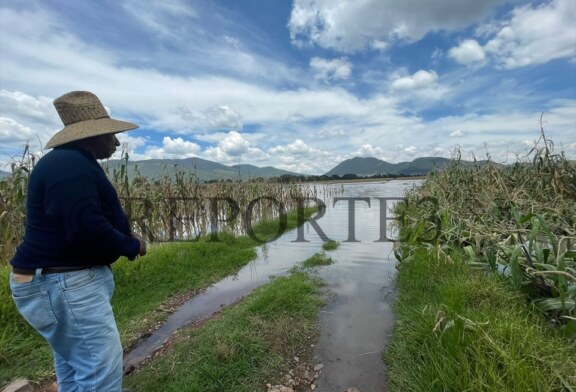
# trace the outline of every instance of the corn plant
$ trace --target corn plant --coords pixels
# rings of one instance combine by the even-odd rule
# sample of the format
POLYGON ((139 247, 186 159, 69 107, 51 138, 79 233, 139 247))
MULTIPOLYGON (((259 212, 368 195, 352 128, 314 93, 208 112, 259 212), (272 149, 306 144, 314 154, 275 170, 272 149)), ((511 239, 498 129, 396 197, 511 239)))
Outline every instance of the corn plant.
POLYGON ((426 243, 444 253, 448 247, 460 248, 471 266, 506 275, 513 287, 526 293, 535 307, 555 322, 564 324, 576 317, 576 165, 561 154, 554 153, 554 145, 541 128, 541 136, 536 147, 512 166, 504 166, 490 161, 476 161, 471 165, 461 162, 459 154, 448 169, 430 174, 423 186, 407 193, 405 202, 398 205, 397 214, 402 217, 400 224, 402 242, 395 247, 399 258, 407 258, 411 243, 426 243))
POLYGON ((7 264, 14 254, 15 248, 22 240, 24 230, 26 203, 26 196, 29 176, 32 168, 37 160, 37 156, 30 152, 28 145, 26 145, 22 155, 19 159, 11 163, 11 175, 1 180, 0 181, 0 265, 7 264))
MULTIPOLYGON (((165 166, 160 179, 150 180, 141 175, 137 165, 131 177, 128 172, 128 154, 124 151, 122 164, 114 168, 109 174, 119 194, 132 225, 133 229, 152 241, 194 240, 200 235, 213 234, 220 231, 229 231, 235 234, 246 234, 246 227, 260 220, 275 218, 289 210, 298 207, 298 199, 317 197, 318 187, 293 183, 287 184, 262 180, 249 182, 236 181, 232 182, 226 181, 204 184, 200 184, 194 173, 181 170, 176 166, 165 166)), ((321 185, 322 192, 333 192, 335 187, 321 185)))

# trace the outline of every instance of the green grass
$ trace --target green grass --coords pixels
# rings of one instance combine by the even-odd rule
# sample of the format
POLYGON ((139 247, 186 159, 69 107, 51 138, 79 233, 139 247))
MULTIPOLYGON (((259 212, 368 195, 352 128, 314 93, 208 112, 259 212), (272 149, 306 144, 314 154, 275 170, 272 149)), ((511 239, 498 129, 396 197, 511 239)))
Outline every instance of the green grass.
MULTIPOLYGON (((113 264, 116 288, 112 303, 114 308, 117 322, 124 346, 129 347, 143 333, 156 323, 167 319, 168 312, 162 310, 170 299, 178 295, 205 288, 216 281, 234 273, 256 256, 255 248, 259 242, 247 236, 237 237, 224 233, 218 233, 218 241, 211 241, 209 236, 195 242, 168 243, 151 246, 147 255, 133 262, 122 259, 113 264)), ((40 382, 50 377, 53 373, 52 355, 48 345, 25 321, 18 313, 12 300, 8 283, 9 267, 0 267, 0 274, 0 387, 18 377, 24 377, 34 382, 40 382)), ((273 238, 278 231, 279 225, 277 220, 263 222, 254 226, 256 237, 262 239, 273 238)), ((293 211, 288 216, 287 228, 292 229, 301 223, 293 211)), ((316 210, 307 208, 305 216, 309 216, 316 210)))
POLYGON ((325 251, 329 251, 336 250, 340 245, 340 243, 336 241, 328 241, 323 244, 322 247, 325 251))
POLYGON ((321 283, 301 272, 297 272, 288 277, 276 278, 269 284, 259 288, 237 305, 225 309, 220 316, 209 321, 200 328, 191 328, 180 331, 177 343, 164 355, 125 379, 127 386, 139 391, 219 391, 253 392, 266 390, 265 383, 281 383, 281 377, 289 371, 289 359, 300 353, 295 350, 305 346, 310 347, 310 341, 316 336, 315 323, 317 312, 322 303, 318 296, 321 283))
POLYGON ((385 355, 391 391, 567 391, 576 389, 576 342, 561 336, 561 331, 551 327, 541 316, 527 308, 525 297, 514 291, 497 275, 482 273, 469 268, 455 255, 449 260, 420 246, 411 258, 400 263, 397 279, 398 296, 396 306, 397 322, 395 332, 385 355))
POLYGON ((323 252, 319 252, 302 262, 302 267, 307 268, 311 268, 321 266, 325 266, 330 265, 334 263, 334 260, 323 252))

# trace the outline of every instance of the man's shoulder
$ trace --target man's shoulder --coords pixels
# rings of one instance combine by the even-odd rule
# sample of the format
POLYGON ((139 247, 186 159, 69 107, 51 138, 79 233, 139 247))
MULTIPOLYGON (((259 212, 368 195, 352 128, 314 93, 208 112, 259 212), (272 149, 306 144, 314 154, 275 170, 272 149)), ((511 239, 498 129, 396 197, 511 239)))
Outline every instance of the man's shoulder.
POLYGON ((38 161, 37 165, 52 166, 70 166, 74 164, 76 165, 89 164, 91 159, 86 153, 80 150, 71 148, 67 149, 63 148, 54 149, 46 154, 38 161))
POLYGON ((72 177, 83 174, 93 170, 93 166, 89 157, 84 152, 74 149, 53 149, 41 158, 34 167, 32 175, 51 178, 51 179, 56 181, 68 177, 72 177))

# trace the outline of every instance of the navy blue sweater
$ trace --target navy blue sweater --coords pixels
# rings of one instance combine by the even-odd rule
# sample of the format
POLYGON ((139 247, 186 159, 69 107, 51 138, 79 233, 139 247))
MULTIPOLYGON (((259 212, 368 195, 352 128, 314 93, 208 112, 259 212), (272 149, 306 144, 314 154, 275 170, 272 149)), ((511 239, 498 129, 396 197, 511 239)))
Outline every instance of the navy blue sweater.
POLYGON ((91 266, 111 264, 121 256, 126 256, 131 259, 135 258, 139 252, 139 241, 131 236, 128 220, 121 206, 116 191, 95 158, 89 152, 67 146, 63 146, 54 149, 39 160, 31 173, 28 186, 25 236, 10 264, 16 267, 29 269, 47 267, 91 266))

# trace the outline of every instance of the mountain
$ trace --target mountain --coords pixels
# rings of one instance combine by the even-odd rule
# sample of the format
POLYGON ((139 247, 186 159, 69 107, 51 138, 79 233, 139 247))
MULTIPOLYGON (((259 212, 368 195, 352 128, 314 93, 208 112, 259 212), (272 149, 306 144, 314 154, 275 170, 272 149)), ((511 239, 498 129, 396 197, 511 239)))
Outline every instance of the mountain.
MULTIPOLYGON (((193 157, 195 158, 177 159, 156 159, 128 162, 128 172, 130 176, 135 175, 136 171, 145 177, 155 180, 160 179, 163 175, 167 175, 172 178, 179 172, 190 173, 200 182, 216 180, 247 180, 260 177, 264 178, 277 177, 284 175, 292 175, 297 176, 301 174, 282 170, 271 167, 265 167, 261 168, 256 166, 243 164, 241 165, 228 166, 204 159, 193 157)), ((125 162, 121 160, 109 160, 102 165, 112 174, 115 169, 118 170, 125 162)))
POLYGON ((8 172, 0 170, 0 179, 2 179, 9 176, 11 174, 8 172))
POLYGON ((275 168, 271 166, 262 167, 258 167, 253 165, 243 164, 230 166, 238 171, 240 174, 248 175, 253 178, 256 177, 270 178, 271 177, 279 177, 284 175, 299 176, 302 174, 287 171, 275 168))
POLYGON ((428 157, 418 158, 410 162, 402 162, 395 164, 371 157, 356 157, 342 162, 326 173, 325 176, 331 176, 335 175, 342 176, 349 174, 360 176, 389 175, 424 175, 432 171, 445 168, 451 161, 450 159, 438 157, 428 157))

